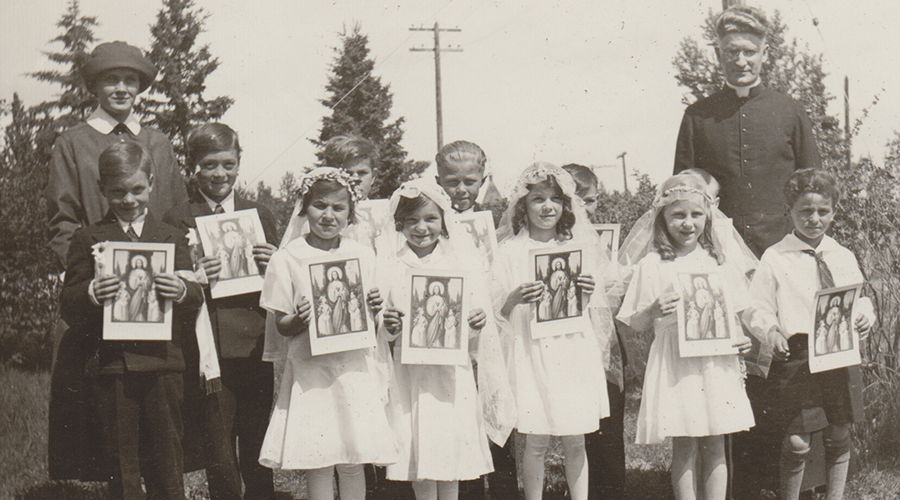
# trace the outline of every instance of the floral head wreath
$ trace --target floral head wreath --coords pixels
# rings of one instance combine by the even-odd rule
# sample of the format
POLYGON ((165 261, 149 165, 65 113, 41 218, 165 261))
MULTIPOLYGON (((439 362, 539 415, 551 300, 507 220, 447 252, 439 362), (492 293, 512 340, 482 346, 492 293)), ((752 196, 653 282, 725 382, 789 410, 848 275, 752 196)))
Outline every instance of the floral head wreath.
POLYGON ((703 178, 695 174, 680 174, 671 177, 661 185, 653 203, 654 209, 660 209, 677 201, 685 200, 694 202, 703 207, 705 211, 709 212, 709 208, 712 201, 707 193, 707 184, 703 178))
POLYGON ((399 188, 395 190, 390 199, 390 217, 393 217, 399 204, 401 198, 414 199, 422 195, 424 195, 438 205, 443 212, 445 217, 453 213, 451 199, 441 187, 437 185, 433 179, 427 178, 420 178, 405 182, 399 188))
POLYGON ((360 198, 358 180, 353 179, 346 171, 332 167, 317 167, 306 174, 301 178, 298 192, 300 199, 304 198, 316 181, 326 180, 335 182, 348 189, 352 202, 356 203, 360 198))
POLYGON ((511 198, 510 205, 527 194, 529 185, 535 185, 547 180, 549 178, 553 176, 565 195, 575 198, 576 189, 576 185, 574 180, 568 172, 561 168, 547 162, 536 162, 524 170, 520 175, 513 189, 511 198))

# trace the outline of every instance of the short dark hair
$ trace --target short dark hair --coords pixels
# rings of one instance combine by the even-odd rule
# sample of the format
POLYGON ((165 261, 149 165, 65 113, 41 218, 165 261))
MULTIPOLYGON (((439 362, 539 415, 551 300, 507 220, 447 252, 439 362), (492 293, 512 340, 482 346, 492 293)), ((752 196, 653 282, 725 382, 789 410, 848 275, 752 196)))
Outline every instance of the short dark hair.
POLYGON ((195 171, 197 165, 206 155, 223 151, 234 151, 240 160, 241 150, 237 133, 228 126, 222 123, 206 123, 194 127, 189 133, 187 143, 188 150, 187 167, 191 172, 195 171))
MULTIPOLYGON (((428 201, 433 201, 426 196, 421 194, 415 198, 400 197, 397 207, 393 215, 396 231, 400 232, 403 228, 405 219, 427 204, 428 201)), ((444 211, 438 206, 442 219, 441 230, 441 234, 447 238, 448 232, 446 224, 444 211)))
POLYGON ((301 206, 298 215, 305 216, 310 205, 313 199, 319 198, 338 191, 342 189, 346 190, 348 194, 349 204, 348 224, 356 223, 355 205, 352 194, 348 188, 338 182, 326 179, 321 179, 314 182, 310 187, 306 194, 302 197, 301 206))
POLYGON ((571 163, 560 167, 571 175, 576 184, 576 195, 583 198, 592 187, 599 189, 599 181, 591 169, 583 165, 571 163))
POLYGON ((153 162, 152 158, 141 145, 133 142, 118 142, 110 146, 101 153, 98 160, 99 180, 102 187, 120 178, 133 176, 139 170, 151 177, 153 162))
POLYGON ((343 169, 353 160, 360 159, 368 159, 370 166, 374 171, 377 170, 378 156, 378 152, 376 147, 371 141, 351 135, 339 135, 328 140, 325 145, 324 158, 325 166, 343 169))
POLYGON ((840 190, 834 177, 826 171, 812 168, 808 168, 795 171, 789 178, 784 187, 784 194, 786 202, 791 208, 801 196, 807 193, 815 193, 831 200, 832 204, 836 206, 840 197, 840 190))
POLYGON ((730 33, 749 33, 760 37, 766 39, 768 32, 768 22, 766 16, 763 11, 755 7, 740 5, 731 7, 720 14, 716 20, 716 35, 720 39, 730 33))
MULTIPOLYGON (((557 223, 556 230, 559 239, 566 240, 573 238, 572 229, 575 223, 575 216, 572 210, 572 198, 565 194, 554 176, 549 176, 538 184, 529 184, 526 186, 529 191, 538 186, 548 186, 554 189, 556 193, 563 201, 563 212, 561 218, 557 223)), ((514 234, 518 234, 527 222, 526 195, 520 198, 513 209, 512 224, 514 234)))

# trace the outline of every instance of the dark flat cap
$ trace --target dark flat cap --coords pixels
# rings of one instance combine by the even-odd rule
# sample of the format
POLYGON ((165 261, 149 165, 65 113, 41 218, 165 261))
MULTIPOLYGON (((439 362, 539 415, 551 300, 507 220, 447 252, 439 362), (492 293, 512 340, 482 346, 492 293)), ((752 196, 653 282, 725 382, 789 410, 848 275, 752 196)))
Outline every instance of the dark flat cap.
POLYGON ((110 69, 123 68, 134 70, 139 74, 140 84, 139 92, 144 92, 156 76, 158 71, 156 67, 145 57, 140 49, 121 41, 115 41, 98 45, 93 51, 82 68, 82 74, 87 87, 91 89, 94 81, 102 72, 110 69))

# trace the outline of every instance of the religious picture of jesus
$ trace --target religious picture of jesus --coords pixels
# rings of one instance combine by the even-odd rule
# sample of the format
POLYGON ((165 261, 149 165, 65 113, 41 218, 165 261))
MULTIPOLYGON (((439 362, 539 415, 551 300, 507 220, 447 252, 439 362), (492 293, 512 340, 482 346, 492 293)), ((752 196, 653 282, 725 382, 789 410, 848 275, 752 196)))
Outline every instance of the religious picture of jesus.
POLYGON ((217 279, 211 282, 210 289, 213 298, 217 298, 248 293, 261 290, 263 279, 253 255, 253 247, 257 244, 265 243, 265 235, 257 212, 254 208, 227 213, 196 217, 197 229, 205 256, 217 258, 221 264, 221 270, 217 279))

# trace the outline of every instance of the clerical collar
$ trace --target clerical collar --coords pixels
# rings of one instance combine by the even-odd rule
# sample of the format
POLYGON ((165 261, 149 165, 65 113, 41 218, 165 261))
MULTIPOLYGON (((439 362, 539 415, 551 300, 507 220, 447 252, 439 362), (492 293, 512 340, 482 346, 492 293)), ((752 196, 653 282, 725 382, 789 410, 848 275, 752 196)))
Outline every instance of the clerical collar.
POLYGON ((201 190, 200 193, 205 200, 209 206, 211 210, 215 211, 216 205, 221 205, 225 212, 226 213, 231 213, 235 211, 235 201, 234 190, 232 189, 229 193, 221 202, 216 202, 207 196, 201 190))
POLYGON ((734 90, 738 97, 749 97, 751 89, 757 86, 761 83, 761 79, 758 77, 755 82, 747 86, 743 86, 739 87, 733 85, 726 80, 725 82, 727 86, 734 90))
MULTIPOLYGON (((115 127, 120 123, 99 106, 85 121, 93 128, 102 134, 106 135, 112 132, 115 127)), ((141 132, 141 126, 140 122, 134 113, 130 113, 123 123, 135 137, 141 132)))

